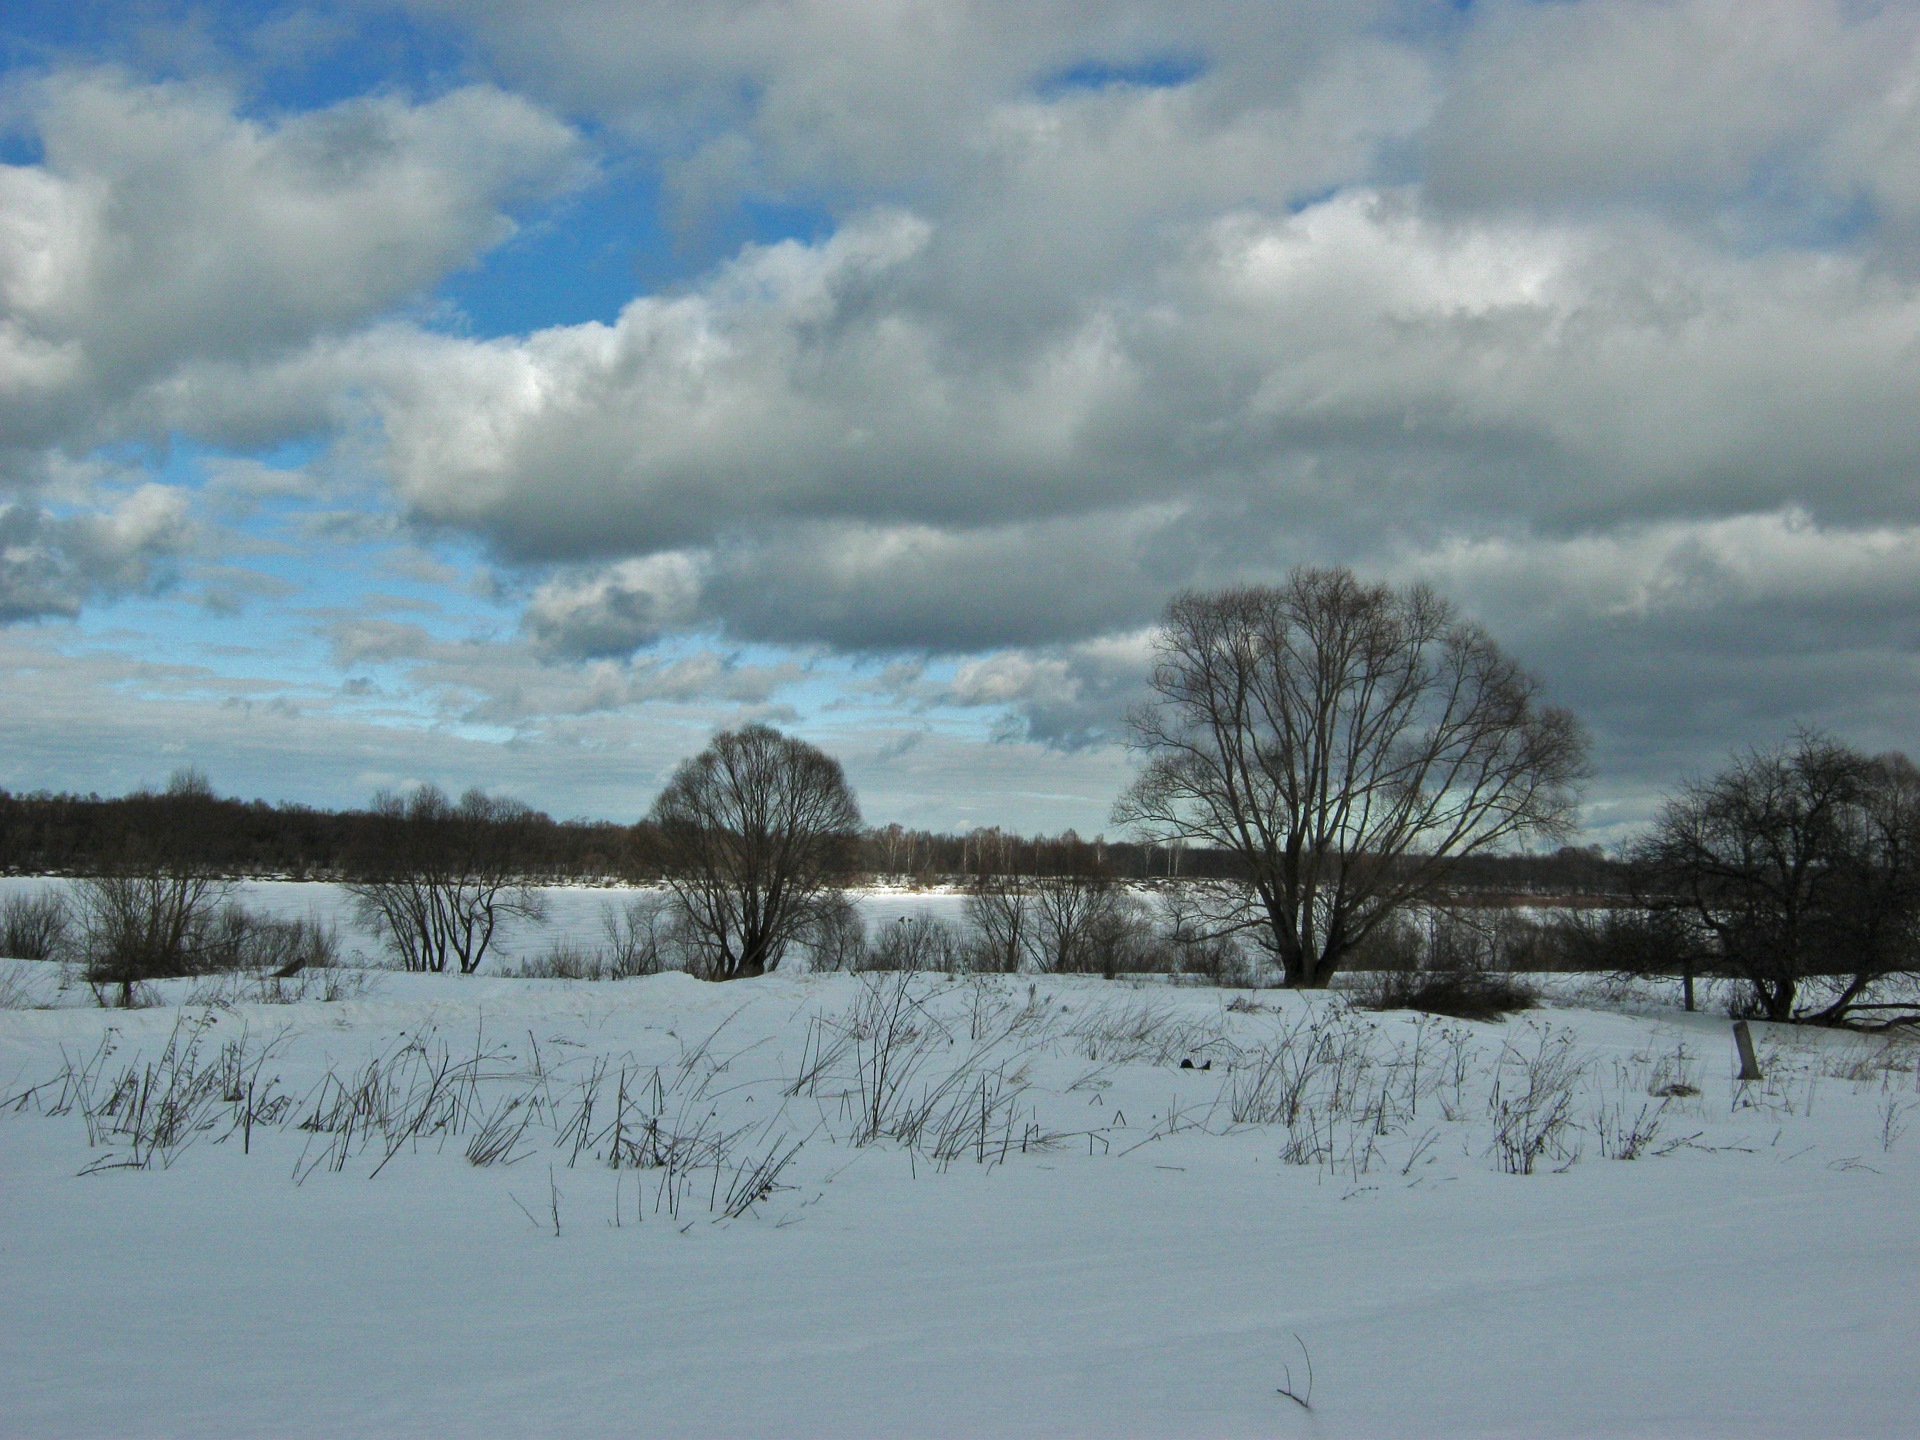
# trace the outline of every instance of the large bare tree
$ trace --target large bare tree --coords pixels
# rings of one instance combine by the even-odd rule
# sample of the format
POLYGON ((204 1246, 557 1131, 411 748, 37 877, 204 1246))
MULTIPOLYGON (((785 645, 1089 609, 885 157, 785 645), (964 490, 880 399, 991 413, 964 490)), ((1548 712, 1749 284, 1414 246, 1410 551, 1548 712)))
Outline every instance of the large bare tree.
POLYGON ((1807 730, 1787 746, 1749 751, 1712 778, 1684 784, 1633 851, 1662 914, 1686 925, 1689 949, 1747 984, 1752 1009, 1770 1020, 1835 1024, 1858 1019, 1861 1012, 1892 1012, 1909 1021, 1918 1007, 1904 1000, 1877 998, 1882 982, 1920 970, 1920 773, 1904 755, 1869 756, 1822 734, 1807 730))
POLYGON ((1583 729, 1567 711, 1542 705, 1537 681, 1430 589, 1362 585, 1347 569, 1301 569, 1279 586, 1182 593, 1169 604, 1158 638, 1152 700, 1130 717, 1134 741, 1149 763, 1116 807, 1114 819, 1158 840, 1221 847, 1236 857, 1245 883, 1228 887, 1217 929, 1249 932, 1278 958, 1290 986, 1325 987, 1349 953, 1401 908, 1436 894, 1453 859, 1533 839, 1561 838, 1572 830, 1587 751, 1583 729))
POLYGON ((785 948, 828 920, 842 880, 850 868, 861 825, 860 811, 839 763, 810 744, 758 723, 719 733, 705 750, 680 765, 651 808, 662 865, 698 968, 715 979, 759 976, 776 965, 785 948))

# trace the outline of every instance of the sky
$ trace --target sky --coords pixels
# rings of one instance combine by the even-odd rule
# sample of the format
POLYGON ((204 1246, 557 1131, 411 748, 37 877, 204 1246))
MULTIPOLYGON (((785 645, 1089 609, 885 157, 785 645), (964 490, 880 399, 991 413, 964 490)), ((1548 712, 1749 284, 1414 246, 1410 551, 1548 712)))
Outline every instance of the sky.
POLYGON ((1179 589, 1275 581, 1295 565, 1348 565, 1367 581, 1430 583, 1491 632, 1594 737, 1586 839, 1625 839, 1678 781, 1812 724, 1871 751, 1920 747, 1920 5, 1784 0, 1556 0, 1552 3, 990 0, 426 0, 302 5, 13 0, 0 13, 0 788, 119 792, 197 764, 220 792, 339 807, 412 782, 486 786, 562 815, 631 820, 716 727, 767 719, 840 757, 872 823, 1099 832, 1134 768, 1124 714, 1144 697, 1155 617, 1179 589))

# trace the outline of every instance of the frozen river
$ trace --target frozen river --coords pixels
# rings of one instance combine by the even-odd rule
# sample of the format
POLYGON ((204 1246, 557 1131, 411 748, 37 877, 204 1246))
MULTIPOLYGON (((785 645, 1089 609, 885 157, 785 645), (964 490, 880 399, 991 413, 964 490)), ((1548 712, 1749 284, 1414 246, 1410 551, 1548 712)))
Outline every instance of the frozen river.
MULTIPOLYGON (((566 939, 589 947, 603 943, 602 915, 609 906, 617 909, 633 899, 660 891, 643 887, 569 885, 536 887, 549 906, 545 923, 504 922, 483 968, 497 973, 566 939)), ((356 963, 355 951, 368 961, 379 961, 383 950, 378 938, 356 920, 352 899, 340 885, 326 882, 252 880, 235 883, 233 895, 254 912, 278 918, 312 917, 337 927, 342 963, 356 963)), ((877 940, 883 926, 904 920, 937 919, 957 927, 962 923, 964 896, 954 889, 914 890, 901 887, 870 887, 850 891, 867 925, 869 938, 877 940)), ((13 893, 68 886, 71 882, 53 877, 0 877, 0 898, 13 893)))

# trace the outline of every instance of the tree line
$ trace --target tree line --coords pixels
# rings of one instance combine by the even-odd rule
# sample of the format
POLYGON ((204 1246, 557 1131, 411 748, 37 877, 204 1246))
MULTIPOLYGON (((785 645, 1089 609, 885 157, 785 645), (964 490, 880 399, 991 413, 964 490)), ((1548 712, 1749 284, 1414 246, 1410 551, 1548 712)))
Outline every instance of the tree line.
MULTIPOLYGON (((412 818, 378 795, 363 809, 338 810, 219 796, 197 771, 177 773, 166 786, 116 797, 0 790, 0 874, 106 874, 143 859, 163 858, 227 877, 345 880, 382 868, 409 831, 420 844, 430 844, 438 822, 429 818, 439 804, 458 805, 433 786, 423 787, 427 806, 412 818)), ((849 872, 872 877, 903 877, 925 884, 953 883, 983 872, 1052 876, 1082 873, 1091 867, 1120 880, 1237 878, 1242 870, 1235 854, 1217 846, 1083 838, 1074 831, 1028 835, 989 826, 958 833, 890 825, 863 829, 850 844, 849 872)), ((656 882, 665 874, 657 834, 651 821, 556 820, 543 812, 481 794, 488 811, 479 820, 508 870, 523 880, 656 882)), ((1473 856, 1450 861, 1449 884, 1467 902, 1593 902, 1627 893, 1627 868, 1595 847, 1564 846, 1544 853, 1473 856)))

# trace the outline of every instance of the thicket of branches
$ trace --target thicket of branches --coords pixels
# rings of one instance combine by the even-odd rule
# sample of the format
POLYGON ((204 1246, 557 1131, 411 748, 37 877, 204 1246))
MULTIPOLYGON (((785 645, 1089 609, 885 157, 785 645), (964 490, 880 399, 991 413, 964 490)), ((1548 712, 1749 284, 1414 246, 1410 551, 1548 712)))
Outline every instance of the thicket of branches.
POLYGON ((363 830, 349 860, 347 885, 362 921, 382 936, 391 952, 410 971, 474 973, 481 966, 502 920, 543 920, 545 903, 526 882, 517 864, 541 818, 521 803, 471 789, 456 804, 435 786, 425 786, 403 796, 386 791, 374 798, 373 824, 363 830))

